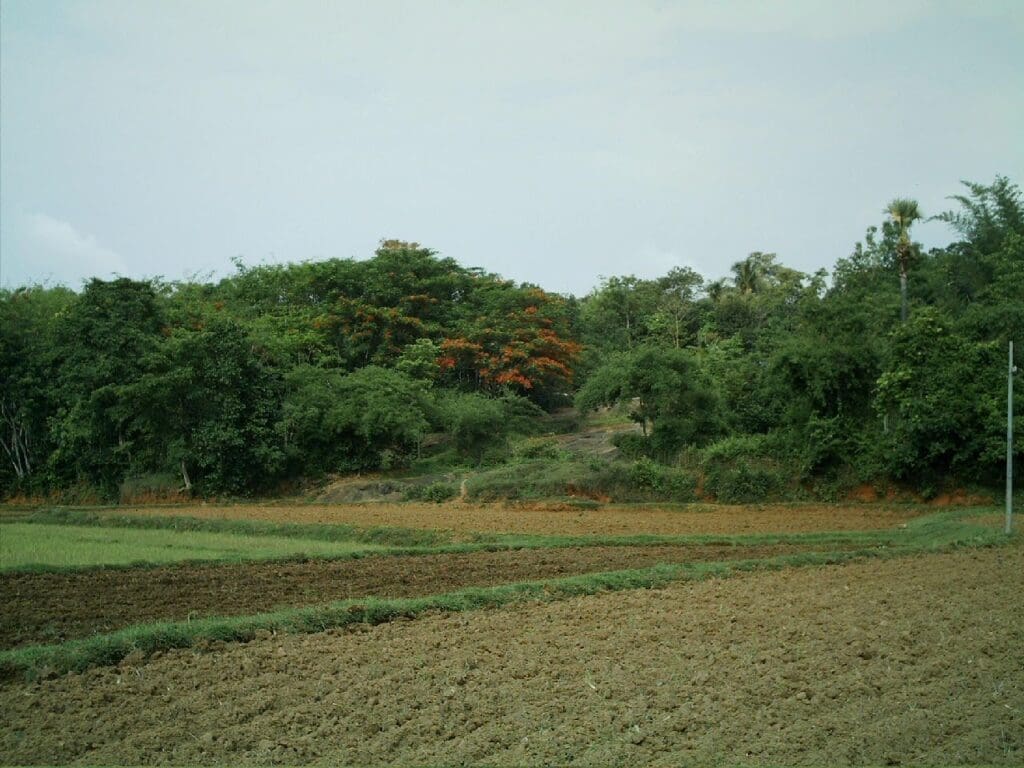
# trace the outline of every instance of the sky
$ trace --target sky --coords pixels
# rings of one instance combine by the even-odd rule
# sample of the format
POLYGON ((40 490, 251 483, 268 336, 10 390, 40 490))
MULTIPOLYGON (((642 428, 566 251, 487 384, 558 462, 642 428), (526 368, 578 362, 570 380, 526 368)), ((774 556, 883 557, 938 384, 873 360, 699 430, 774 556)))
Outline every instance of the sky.
MULTIPOLYGON (((915 197, 927 215, 947 210, 963 179, 988 183, 999 173, 1024 184, 1024 3, 1020 0, 972 2, 871 1, 714 2, 570 1, 352 2, 317 0, 0 0, 0 287, 62 283, 78 289, 89 276, 210 280, 232 273, 234 257, 250 264, 369 257, 384 237, 416 241, 462 263, 564 293, 585 294, 611 274, 651 278, 683 265, 715 279, 752 251, 776 252, 785 265, 812 273, 847 255, 893 197, 915 197)), ((927 247, 946 245, 954 236, 943 223, 917 225, 914 236, 927 247)))

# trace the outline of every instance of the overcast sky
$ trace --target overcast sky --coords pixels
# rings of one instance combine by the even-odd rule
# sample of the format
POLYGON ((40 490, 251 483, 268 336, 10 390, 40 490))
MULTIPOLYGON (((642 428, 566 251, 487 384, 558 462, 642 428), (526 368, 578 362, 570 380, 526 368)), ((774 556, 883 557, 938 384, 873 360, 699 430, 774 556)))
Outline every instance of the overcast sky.
MULTIPOLYGON (((249 264, 371 255, 381 237, 417 241, 459 261, 562 292, 587 293, 602 275, 656 276, 684 264, 713 279, 753 250, 776 251, 785 264, 810 272, 848 254, 893 196, 914 196, 927 214, 944 210, 960 179, 990 182, 998 172, 1024 183, 1024 1, 918 2, 557 2, 361 2, 225 0, 1 0, 0 16, 0 284, 10 287, 38 280, 80 287, 83 277, 227 275, 236 255, 249 264)), ((929 247, 952 239, 944 224, 919 225, 916 236, 929 247)))

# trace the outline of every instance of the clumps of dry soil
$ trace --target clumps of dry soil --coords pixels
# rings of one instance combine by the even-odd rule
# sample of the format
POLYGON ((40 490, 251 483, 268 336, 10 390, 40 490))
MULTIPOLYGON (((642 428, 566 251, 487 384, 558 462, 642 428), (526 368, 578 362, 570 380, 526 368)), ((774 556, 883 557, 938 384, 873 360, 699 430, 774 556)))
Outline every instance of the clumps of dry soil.
POLYGON ((694 546, 586 547, 390 557, 382 556, 357 560, 253 563, 237 565, 174 566, 59 573, 0 574, 0 648, 63 641, 150 621, 181 621, 208 616, 248 615, 282 608, 318 604, 355 597, 406 597, 444 593, 472 586, 486 586, 603 571, 648 567, 660 563, 698 562, 763 558, 815 549, 815 545, 779 544, 768 546, 694 546))
POLYGON ((364 527, 383 526, 456 531, 454 532, 523 533, 550 535, 673 535, 702 534, 725 535, 870 530, 893 528, 923 513, 920 507, 853 504, 839 505, 811 504, 731 505, 698 505, 684 509, 650 506, 575 508, 564 504, 478 505, 461 503, 435 504, 376 504, 191 506, 118 508, 110 513, 160 516, 181 515, 210 519, 219 518, 297 523, 348 524, 364 527))
POLYGON ((269 638, 201 653, 180 650, 152 660, 34 683, 6 684, 0 691, 0 763, 204 764, 513 764, 652 765, 711 764, 790 765, 977 764, 1020 765, 1024 760, 1024 673, 1020 653, 1024 637, 1024 547, 1015 547, 742 575, 736 578, 473 613, 433 616, 353 631, 269 638))

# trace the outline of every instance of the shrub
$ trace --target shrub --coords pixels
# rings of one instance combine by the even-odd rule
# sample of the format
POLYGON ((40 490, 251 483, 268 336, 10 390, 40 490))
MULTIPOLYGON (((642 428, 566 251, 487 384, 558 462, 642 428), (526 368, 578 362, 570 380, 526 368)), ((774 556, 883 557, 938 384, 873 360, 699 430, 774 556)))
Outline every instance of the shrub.
POLYGON ((487 450, 496 446, 504 446, 507 440, 507 424, 506 409, 501 401, 476 393, 447 393, 439 399, 438 407, 444 428, 451 435, 454 445, 461 454, 482 463, 487 450))
POLYGON ((520 497, 525 480, 530 474, 526 469, 527 464, 506 466, 471 475, 466 482, 466 492, 469 497, 477 500, 490 501, 506 499, 515 499, 520 497))
POLYGON ((560 434, 571 433, 579 431, 582 419, 578 411, 574 409, 564 409, 566 410, 556 411, 550 414, 545 422, 545 426, 549 432, 560 434))
POLYGON ((703 449, 701 465, 704 473, 704 489, 721 502, 738 503, 763 501, 784 497, 799 476, 799 469, 792 466, 778 440, 770 435, 741 435, 727 438, 703 449))
POLYGON ((545 459, 558 461, 566 458, 565 452, 560 449, 557 443, 550 439, 540 438, 527 438, 515 443, 512 448, 512 456, 514 460, 523 461, 545 459))
POLYGON ((635 462, 618 461, 595 463, 586 467, 586 471, 582 471, 572 486, 577 492, 600 498, 609 498, 621 501, 652 501, 657 500, 688 501, 695 500, 696 476, 692 473, 682 469, 661 465, 649 459, 642 459, 635 462))
POLYGON ((119 503, 140 503, 173 500, 182 498, 181 490, 182 480, 180 476, 167 473, 154 473, 126 478, 119 487, 119 503))
POLYGON ((643 458, 634 462, 630 468, 629 475, 632 484, 641 490, 653 492, 657 497, 677 501, 693 500, 695 496, 696 480, 692 475, 680 469, 659 464, 648 458, 643 458))
POLYGON ((586 467, 575 461, 527 460, 520 463, 509 464, 473 475, 467 481, 467 495, 478 500, 527 499, 562 497, 578 492, 587 493, 589 472, 586 467))
POLYGON ((407 498, 424 501, 439 503, 447 501, 457 496, 458 490, 454 484, 438 481, 423 486, 411 489, 407 494, 407 498))
POLYGON ((676 501, 695 500, 696 476, 683 469, 661 465, 649 459, 642 459, 636 462, 574 461, 529 460, 474 474, 467 481, 467 495, 477 500, 531 499, 579 496, 627 501, 671 500, 676 501))
POLYGON ((612 442, 619 450, 622 455, 629 459, 638 459, 651 456, 649 439, 642 435, 632 432, 623 432, 615 435, 612 439, 612 442))
POLYGON ((784 496, 788 483, 788 478, 780 472, 765 468, 741 464, 731 468, 721 467, 708 472, 705 477, 705 489, 715 496, 717 500, 728 503, 745 503, 763 501, 784 496))

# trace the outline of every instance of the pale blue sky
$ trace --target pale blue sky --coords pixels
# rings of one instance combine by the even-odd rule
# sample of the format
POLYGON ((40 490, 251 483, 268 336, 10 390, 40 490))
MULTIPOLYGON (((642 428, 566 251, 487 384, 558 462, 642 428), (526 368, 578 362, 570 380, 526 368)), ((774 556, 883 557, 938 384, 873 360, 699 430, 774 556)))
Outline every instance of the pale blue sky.
MULTIPOLYGON (((927 214, 942 211, 961 178, 989 182, 998 172, 1024 184, 1024 0, 1001 2, 563 2, 361 2, 222 0, 1 0, 0 10, 0 282, 7 287, 39 280, 78 286, 84 277, 225 275, 235 255, 249 263, 369 256, 382 237, 416 240, 462 262, 563 292, 586 293, 603 274, 654 276, 682 264, 715 278, 752 250, 777 251, 785 264, 808 271, 835 264, 896 195, 916 197, 927 214)), ((942 224, 917 228, 925 245, 946 244, 951 236, 942 224)))

